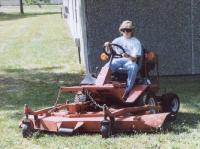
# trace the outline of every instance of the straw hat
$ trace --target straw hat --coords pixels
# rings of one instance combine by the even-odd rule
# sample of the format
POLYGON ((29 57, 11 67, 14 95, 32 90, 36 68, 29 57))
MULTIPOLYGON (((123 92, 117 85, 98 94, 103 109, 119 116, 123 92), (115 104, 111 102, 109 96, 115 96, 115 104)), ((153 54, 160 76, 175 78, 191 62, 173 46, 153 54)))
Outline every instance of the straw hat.
POLYGON ((132 21, 128 20, 124 21, 123 21, 120 26, 119 29, 120 33, 123 29, 135 29, 135 27, 132 21))

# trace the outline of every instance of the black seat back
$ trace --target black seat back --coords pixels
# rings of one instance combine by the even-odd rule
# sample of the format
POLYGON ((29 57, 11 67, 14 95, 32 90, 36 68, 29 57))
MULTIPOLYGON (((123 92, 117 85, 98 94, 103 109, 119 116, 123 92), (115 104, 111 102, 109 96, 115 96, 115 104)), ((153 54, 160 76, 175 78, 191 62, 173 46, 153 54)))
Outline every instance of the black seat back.
POLYGON ((138 70, 138 72, 141 70, 144 58, 145 58, 145 50, 142 44, 141 56, 137 58, 138 70))

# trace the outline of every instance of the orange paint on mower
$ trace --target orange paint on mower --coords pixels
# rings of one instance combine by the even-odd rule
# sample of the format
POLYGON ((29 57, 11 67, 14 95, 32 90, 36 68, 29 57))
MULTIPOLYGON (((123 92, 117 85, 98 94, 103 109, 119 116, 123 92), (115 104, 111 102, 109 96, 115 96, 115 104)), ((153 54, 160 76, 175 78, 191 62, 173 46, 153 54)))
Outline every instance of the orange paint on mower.
MULTIPOLYGON (((179 109, 180 104, 178 96, 173 93, 168 93, 158 96, 160 95, 155 95, 159 88, 159 84, 152 81, 149 72, 156 69, 157 74, 156 78, 158 83, 159 76, 158 69, 158 59, 155 53, 144 50, 143 53, 143 59, 142 66, 139 77, 137 78, 134 86, 127 99, 127 100, 122 99, 122 95, 124 94, 126 83, 126 78, 121 80, 114 78, 117 76, 111 72, 109 65, 104 66, 96 78, 91 77, 90 75, 85 78, 79 86, 68 87, 64 86, 60 87, 59 94, 66 92, 74 92, 76 95, 73 103, 66 103, 58 104, 58 98, 54 106, 36 111, 32 111, 28 105, 25 105, 24 110, 25 117, 20 124, 22 131, 23 137, 27 137, 31 136, 33 132, 38 130, 58 133, 71 134, 79 132, 92 132, 101 133, 103 138, 106 138, 115 133, 121 132, 146 131, 150 131, 161 128, 168 120, 175 117, 179 109)), ((104 60, 108 57, 104 54, 100 57, 104 60)), ((110 55, 110 62, 116 56, 114 55, 110 55)), ((121 74, 123 79, 124 75, 125 74, 121 74)))

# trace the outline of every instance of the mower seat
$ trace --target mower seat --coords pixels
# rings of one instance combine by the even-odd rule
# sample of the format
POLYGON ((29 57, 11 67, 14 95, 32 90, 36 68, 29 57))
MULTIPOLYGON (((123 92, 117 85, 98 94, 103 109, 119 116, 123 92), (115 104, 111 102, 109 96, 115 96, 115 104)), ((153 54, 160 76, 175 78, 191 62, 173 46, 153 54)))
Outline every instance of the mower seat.
MULTIPOLYGON (((115 73, 112 74, 111 79, 113 81, 117 81, 122 83, 126 82, 128 75, 127 70, 123 69, 119 69, 121 70, 115 72, 115 73)), ((142 85, 140 84, 146 85, 150 83, 149 80, 149 79, 141 77, 139 73, 141 72, 138 72, 137 77, 135 81, 135 84, 140 85, 138 84, 142 85)))

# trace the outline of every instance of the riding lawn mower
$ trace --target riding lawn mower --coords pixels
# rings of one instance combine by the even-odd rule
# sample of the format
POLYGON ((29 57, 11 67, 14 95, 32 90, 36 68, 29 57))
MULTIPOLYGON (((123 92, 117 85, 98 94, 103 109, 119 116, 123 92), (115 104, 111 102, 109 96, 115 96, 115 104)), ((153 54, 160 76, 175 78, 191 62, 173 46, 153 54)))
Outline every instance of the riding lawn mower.
POLYGON ((36 131, 44 131, 65 134, 88 133, 101 133, 103 138, 107 138, 116 133, 133 132, 137 131, 140 132, 146 132, 160 129, 165 123, 170 122, 176 118, 180 105, 179 97, 174 93, 166 93, 161 95, 157 95, 159 88, 158 57, 155 52, 143 49, 142 55, 138 62, 139 69, 138 76, 132 89, 127 99, 125 101, 122 97, 125 91, 127 75, 127 70, 120 69, 113 73, 110 68, 111 63, 114 58, 121 58, 125 50, 119 45, 115 44, 111 44, 113 50, 106 49, 105 47, 103 52, 100 56, 101 60, 109 60, 108 64, 102 67, 96 78, 91 75, 86 76, 79 86, 66 87, 61 85, 56 102, 53 106, 35 111, 32 111, 28 105, 24 105, 24 112, 25 116, 20 123, 20 128, 22 128, 22 133, 23 137, 30 137, 36 131), (74 102, 69 104, 68 102, 60 104, 58 102, 60 94, 65 92, 70 92, 75 93, 74 102), (151 71, 156 79, 152 80, 151 71))

